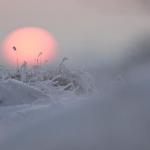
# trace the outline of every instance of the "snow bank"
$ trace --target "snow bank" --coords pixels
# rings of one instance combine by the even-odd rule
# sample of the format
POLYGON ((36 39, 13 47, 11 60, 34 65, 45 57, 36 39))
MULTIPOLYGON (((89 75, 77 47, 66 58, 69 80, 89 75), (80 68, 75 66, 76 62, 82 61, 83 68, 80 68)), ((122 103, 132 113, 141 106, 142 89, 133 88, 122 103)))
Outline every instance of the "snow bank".
MULTIPOLYGON (((150 72, 149 65, 150 64, 135 68, 125 74, 121 76, 121 80, 114 80, 105 86, 101 86, 101 83, 98 83, 100 88, 98 94, 93 96, 89 96, 82 100, 77 101, 77 97, 68 97, 68 101, 65 103, 61 103, 52 106, 45 109, 29 112, 29 114, 20 121, 17 120, 17 116, 15 122, 16 123, 13 127, 11 122, 9 129, 3 128, 6 132, 2 132, 1 131, 1 135, 0 148, 2 150, 10 150, 8 149, 18 150, 86 150, 146 150, 150 149, 149 139, 150 135, 149 121, 150 109, 150 103, 149 99, 150 95, 149 88, 150 90, 150 72), (7 138, 3 136, 7 133, 7 138), (102 92, 102 88, 103 90, 103 95, 102 92)), ((96 81, 99 82, 100 78, 99 74, 97 73, 96 81)), ((62 95, 59 97, 61 101, 64 97, 62 95)))
POLYGON ((27 85, 19 81, 11 79, 8 80, 0 82, 0 106, 16 105, 23 104, 33 103, 33 102, 44 99, 50 99, 50 98, 39 90, 30 86, 27 85))

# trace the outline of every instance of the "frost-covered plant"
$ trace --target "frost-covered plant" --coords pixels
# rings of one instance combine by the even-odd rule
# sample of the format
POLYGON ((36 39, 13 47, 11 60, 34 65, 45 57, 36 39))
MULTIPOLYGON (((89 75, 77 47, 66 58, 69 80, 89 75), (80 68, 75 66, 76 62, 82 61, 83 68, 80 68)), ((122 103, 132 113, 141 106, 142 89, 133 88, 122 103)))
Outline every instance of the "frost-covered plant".
POLYGON ((45 68, 41 65, 34 65, 33 67, 29 68, 27 62, 25 62, 16 70, 18 71, 13 71, 6 69, 0 69, 3 71, 0 71, 0 78, 1 80, 14 79, 25 83, 31 85, 36 86, 37 84, 35 83, 42 83, 42 85, 45 84, 50 83, 51 88, 52 87, 66 91, 70 91, 74 92, 78 94, 84 93, 88 93, 92 91, 94 89, 93 82, 90 76, 86 71, 82 70, 74 70, 67 68, 65 62, 69 59, 65 57, 64 57, 61 62, 56 69, 53 70, 49 68, 50 67, 45 68))
POLYGON ((86 71, 82 70, 75 70, 73 71, 67 68, 65 64, 65 61, 69 59, 68 58, 64 58, 61 63, 58 67, 56 72, 56 76, 52 79, 53 86, 59 87, 63 87, 64 90, 68 90, 73 91, 78 94, 84 93, 88 93, 93 91, 94 85, 91 76, 86 71))

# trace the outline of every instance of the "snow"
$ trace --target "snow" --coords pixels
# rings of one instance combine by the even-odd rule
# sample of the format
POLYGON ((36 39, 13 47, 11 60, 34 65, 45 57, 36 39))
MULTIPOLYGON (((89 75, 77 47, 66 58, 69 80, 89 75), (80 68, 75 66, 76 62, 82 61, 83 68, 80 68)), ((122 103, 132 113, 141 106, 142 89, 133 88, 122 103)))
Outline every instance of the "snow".
POLYGON ((44 99, 50 99, 50 97, 49 97, 43 93, 39 90, 30 86, 27 85, 19 81, 11 79, 10 79, 6 81, 1 81, 0 84, 0 106, 18 105, 23 104, 34 103, 32 102, 38 101, 44 99))
POLYGON ((63 65, 63 71, 56 71, 55 75, 52 79, 35 81, 33 82, 26 82, 18 81, 12 79, 6 80, 0 82, 0 95, 4 95, 6 97, 8 106, 0 106, 0 150, 49 150, 114 150, 142 150, 140 149, 149 150, 150 148, 149 140, 150 134, 150 130, 149 126, 150 122, 149 116, 150 112, 150 103, 149 99, 150 95, 149 88, 150 90, 150 73, 149 64, 145 64, 132 68, 131 70, 123 74, 119 74, 114 77, 113 75, 108 76, 103 72, 103 77, 100 68, 91 71, 91 73, 96 81, 97 89, 96 91, 91 77, 86 71, 68 71, 63 65), (67 85, 72 83, 73 79, 76 79, 78 86, 68 90, 63 90, 67 85), (65 84, 62 86, 58 79, 65 79, 69 79, 69 83, 65 84), (82 87, 84 88, 81 93, 76 91, 76 87, 82 87), (4 94, 6 92, 11 94, 10 95, 4 94), (10 96, 12 101, 9 100, 10 96), (57 83, 57 86, 53 86, 57 83))

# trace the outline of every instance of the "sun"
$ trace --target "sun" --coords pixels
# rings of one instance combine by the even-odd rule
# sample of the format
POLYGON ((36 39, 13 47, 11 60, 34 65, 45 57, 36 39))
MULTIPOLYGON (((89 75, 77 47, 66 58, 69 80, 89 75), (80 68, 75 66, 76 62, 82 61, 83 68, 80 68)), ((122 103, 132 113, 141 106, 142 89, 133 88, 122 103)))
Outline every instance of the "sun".
POLYGON ((55 39, 52 35, 52 34, 47 31, 44 29, 37 27, 23 27, 25 28, 21 28, 17 29, 9 34, 8 35, 5 39, 3 43, 2 50, 3 48, 3 54, 5 59, 9 64, 16 65, 17 63, 21 65, 25 60, 29 65, 39 64, 40 63, 41 64, 47 61, 53 61, 56 55, 56 51, 57 43, 55 39))

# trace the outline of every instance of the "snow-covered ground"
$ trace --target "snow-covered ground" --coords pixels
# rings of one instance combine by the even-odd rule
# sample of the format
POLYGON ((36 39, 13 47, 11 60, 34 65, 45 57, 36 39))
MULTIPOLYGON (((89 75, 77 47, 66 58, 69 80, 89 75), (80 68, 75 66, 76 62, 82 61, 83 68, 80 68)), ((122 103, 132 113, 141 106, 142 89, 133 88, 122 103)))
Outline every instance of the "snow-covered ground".
MULTIPOLYGON (((51 88, 51 82, 46 82, 30 84, 28 88, 25 84, 13 80, 3 81, 0 85, 3 95, 5 92, 10 93, 3 87, 12 85, 9 87, 11 91, 9 96, 16 101, 17 101, 16 106, 12 105, 6 106, 2 105, 0 108, 0 150, 76 150, 150 150, 150 144, 150 103, 149 99, 150 95, 149 88, 150 90, 150 73, 149 64, 143 64, 133 68, 123 74, 116 75, 115 77, 112 75, 106 76, 99 68, 92 70, 92 75, 96 82, 97 89, 93 92, 89 91, 88 93, 83 91, 88 91, 83 89, 81 94, 73 90, 64 90, 64 88, 57 87, 51 88), (20 89, 26 90, 22 98, 25 99, 18 104, 18 100, 14 98, 14 93, 22 96, 20 89), (34 97, 34 102, 30 103, 28 102, 30 96, 34 97), (49 96, 49 100, 43 100, 46 97, 49 96), (35 101, 39 96, 40 100, 35 101), (38 96, 35 92, 39 92, 38 96), (24 101, 27 101, 26 105, 24 101)), ((8 99, 8 103, 11 104, 10 99, 8 99)), ((7 95, 5 95, 3 96, 7 99, 7 95)), ((84 81, 78 83, 86 83, 84 81)))
POLYGON ((8 80, 4 81, 1 81, 0 84, 0 100, 1 104, 0 106, 18 105, 32 103, 44 99, 42 100, 50 99, 50 97, 49 97, 41 91, 33 87, 27 85, 19 81, 15 80, 8 80))

